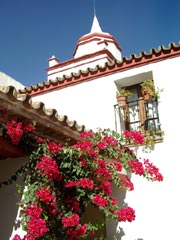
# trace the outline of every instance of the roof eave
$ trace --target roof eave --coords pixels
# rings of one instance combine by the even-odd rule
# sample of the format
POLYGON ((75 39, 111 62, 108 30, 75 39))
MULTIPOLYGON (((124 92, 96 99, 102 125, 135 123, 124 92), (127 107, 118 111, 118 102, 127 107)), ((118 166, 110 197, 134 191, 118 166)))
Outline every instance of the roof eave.
POLYGON ((49 139, 51 139, 55 141, 64 142, 68 139, 72 142, 76 142, 76 141, 81 139, 80 136, 80 132, 84 131, 85 128, 84 125, 78 125, 76 121, 70 121, 67 116, 63 115, 63 116, 58 115, 57 111, 54 109, 46 109, 44 104, 41 102, 36 105, 33 104, 30 96, 26 94, 18 94, 14 87, 9 86, 3 89, 5 90, 0 89, 0 113, 1 111, 0 120, 3 124, 10 120, 15 118, 15 119, 19 118, 28 120, 29 121, 36 121, 36 130, 34 133, 35 135, 49 139))

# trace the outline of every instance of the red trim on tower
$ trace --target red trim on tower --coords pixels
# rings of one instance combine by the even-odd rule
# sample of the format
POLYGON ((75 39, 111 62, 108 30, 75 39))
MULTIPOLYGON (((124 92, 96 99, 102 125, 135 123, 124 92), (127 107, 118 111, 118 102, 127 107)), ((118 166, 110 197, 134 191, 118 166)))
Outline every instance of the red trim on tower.
MULTIPOLYGON (((96 58, 95 60, 89 61, 88 62, 88 64, 91 63, 101 60, 106 59, 106 61, 104 60, 106 62, 112 61, 114 58, 112 59, 113 58, 109 58, 109 56, 105 56, 105 57, 96 58)), ((49 74, 47 75, 49 76, 62 72, 66 71, 72 68, 73 67, 68 67, 70 68, 62 69, 63 70, 59 69, 59 71, 57 68, 57 71, 49 74)), ((87 64, 87 63, 81 63, 83 64, 79 64, 75 66, 74 67, 74 68, 77 67, 83 66, 87 64)))
MULTIPOLYGON (((47 72, 55 69, 61 68, 67 66, 71 65, 69 64, 74 64, 85 60, 88 59, 104 54, 108 54, 106 55, 111 59, 109 60, 113 60, 116 58, 112 55, 113 54, 106 49, 102 49, 104 50, 101 50, 97 52, 76 58, 60 63, 51 67, 44 68, 47 72)), ((83 65, 86 63, 81 63, 83 64, 79 64, 78 66, 83 65)))
POLYGON ((80 38, 76 45, 76 47, 74 51, 73 56, 75 56, 77 49, 80 45, 83 45, 93 41, 100 41, 104 40, 108 42, 114 43, 117 48, 121 51, 122 51, 122 50, 119 45, 115 38, 111 35, 107 33, 108 34, 104 33, 92 33, 88 34, 80 38), (104 39, 101 38, 106 38, 104 39))

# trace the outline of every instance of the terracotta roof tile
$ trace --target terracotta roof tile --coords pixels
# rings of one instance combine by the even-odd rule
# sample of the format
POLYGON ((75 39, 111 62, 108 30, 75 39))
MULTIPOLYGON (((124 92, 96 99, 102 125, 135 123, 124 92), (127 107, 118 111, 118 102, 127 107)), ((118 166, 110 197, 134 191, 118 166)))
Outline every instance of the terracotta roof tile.
POLYGON ((54 109, 49 109, 41 102, 33 102, 31 97, 27 94, 21 94, 17 92, 15 88, 11 86, 4 87, 0 86, 0 122, 5 123, 10 120, 15 118, 15 119, 19 118, 26 119, 30 121, 33 120, 37 122, 37 127, 36 134, 39 136, 60 141, 66 141, 67 137, 71 139, 72 142, 80 139, 80 132, 85 130, 84 125, 78 125, 76 121, 70 121, 66 115, 61 115, 54 109))
POLYGON ((126 70, 151 63, 161 61, 165 59, 172 58, 180 55, 180 42, 176 44, 172 42, 167 47, 163 46, 160 46, 156 49, 152 48, 149 52, 141 51, 139 55, 133 54, 128 57, 123 57, 122 60, 123 61, 113 60, 111 62, 107 62, 102 66, 98 65, 94 68, 88 68, 85 70, 81 70, 77 72, 67 75, 63 75, 63 77, 52 80, 28 87, 27 86, 24 90, 20 90, 21 93, 28 93, 31 95, 38 95, 48 91, 57 90, 57 89, 80 83, 85 81, 89 81, 98 77, 112 74, 116 72, 126 71, 126 70))

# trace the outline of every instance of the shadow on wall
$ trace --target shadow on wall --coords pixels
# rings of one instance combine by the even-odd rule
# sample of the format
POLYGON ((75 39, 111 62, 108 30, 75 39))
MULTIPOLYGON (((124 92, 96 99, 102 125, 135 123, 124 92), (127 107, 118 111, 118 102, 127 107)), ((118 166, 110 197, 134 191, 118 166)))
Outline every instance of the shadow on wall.
MULTIPOLYGON (((4 184, 0 189, 0 217, 1 215, 0 222, 0 240, 9 240, 12 234, 13 228, 17 228, 19 226, 15 225, 15 221, 18 211, 18 207, 17 203, 20 199, 20 196, 17 191, 16 184, 18 183, 22 184, 23 180, 23 178, 18 178, 18 181, 6 186, 4 184)), ((20 166, 24 165, 25 161, 24 159, 3 159, 5 160, 0 160, 0 182, 8 180, 20 167, 20 166)))
MULTIPOLYGON (((107 240, 113 240, 111 239, 117 240, 121 240, 122 238, 125 234, 124 229, 119 226, 117 221, 115 221, 111 220, 107 222, 106 227, 106 232, 107 240)), ((124 190, 120 190, 114 185, 112 185, 112 195, 117 198, 119 206, 121 207, 125 207, 126 205, 125 200, 124 202, 126 195, 126 191, 124 190)))
MULTIPOLYGON (((102 212, 97 208, 90 204, 87 208, 86 212, 83 214, 82 221, 84 223, 91 222, 92 224, 96 224, 98 220, 99 223, 102 219, 103 218, 104 220, 104 216, 102 212)), ((105 236, 106 233, 105 226, 101 228, 95 233, 95 236, 88 236, 87 239, 88 240, 100 239, 101 236, 105 236)))

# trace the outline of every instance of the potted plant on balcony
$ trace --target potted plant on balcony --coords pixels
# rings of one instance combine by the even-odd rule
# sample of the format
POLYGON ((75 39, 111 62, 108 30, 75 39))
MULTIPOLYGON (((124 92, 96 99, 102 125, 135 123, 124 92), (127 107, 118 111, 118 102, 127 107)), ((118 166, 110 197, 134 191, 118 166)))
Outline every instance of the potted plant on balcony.
POLYGON ((116 95, 117 101, 119 106, 124 108, 127 104, 127 99, 133 96, 134 94, 132 91, 128 90, 127 89, 123 87, 124 88, 121 88, 118 92, 117 90, 116 95))
POLYGON ((152 99, 152 97, 154 97, 158 99, 159 97, 159 92, 163 90, 162 89, 156 88, 155 89, 154 81, 150 79, 148 80, 146 80, 140 84, 142 89, 142 93, 143 97, 146 102, 150 102, 152 99))

